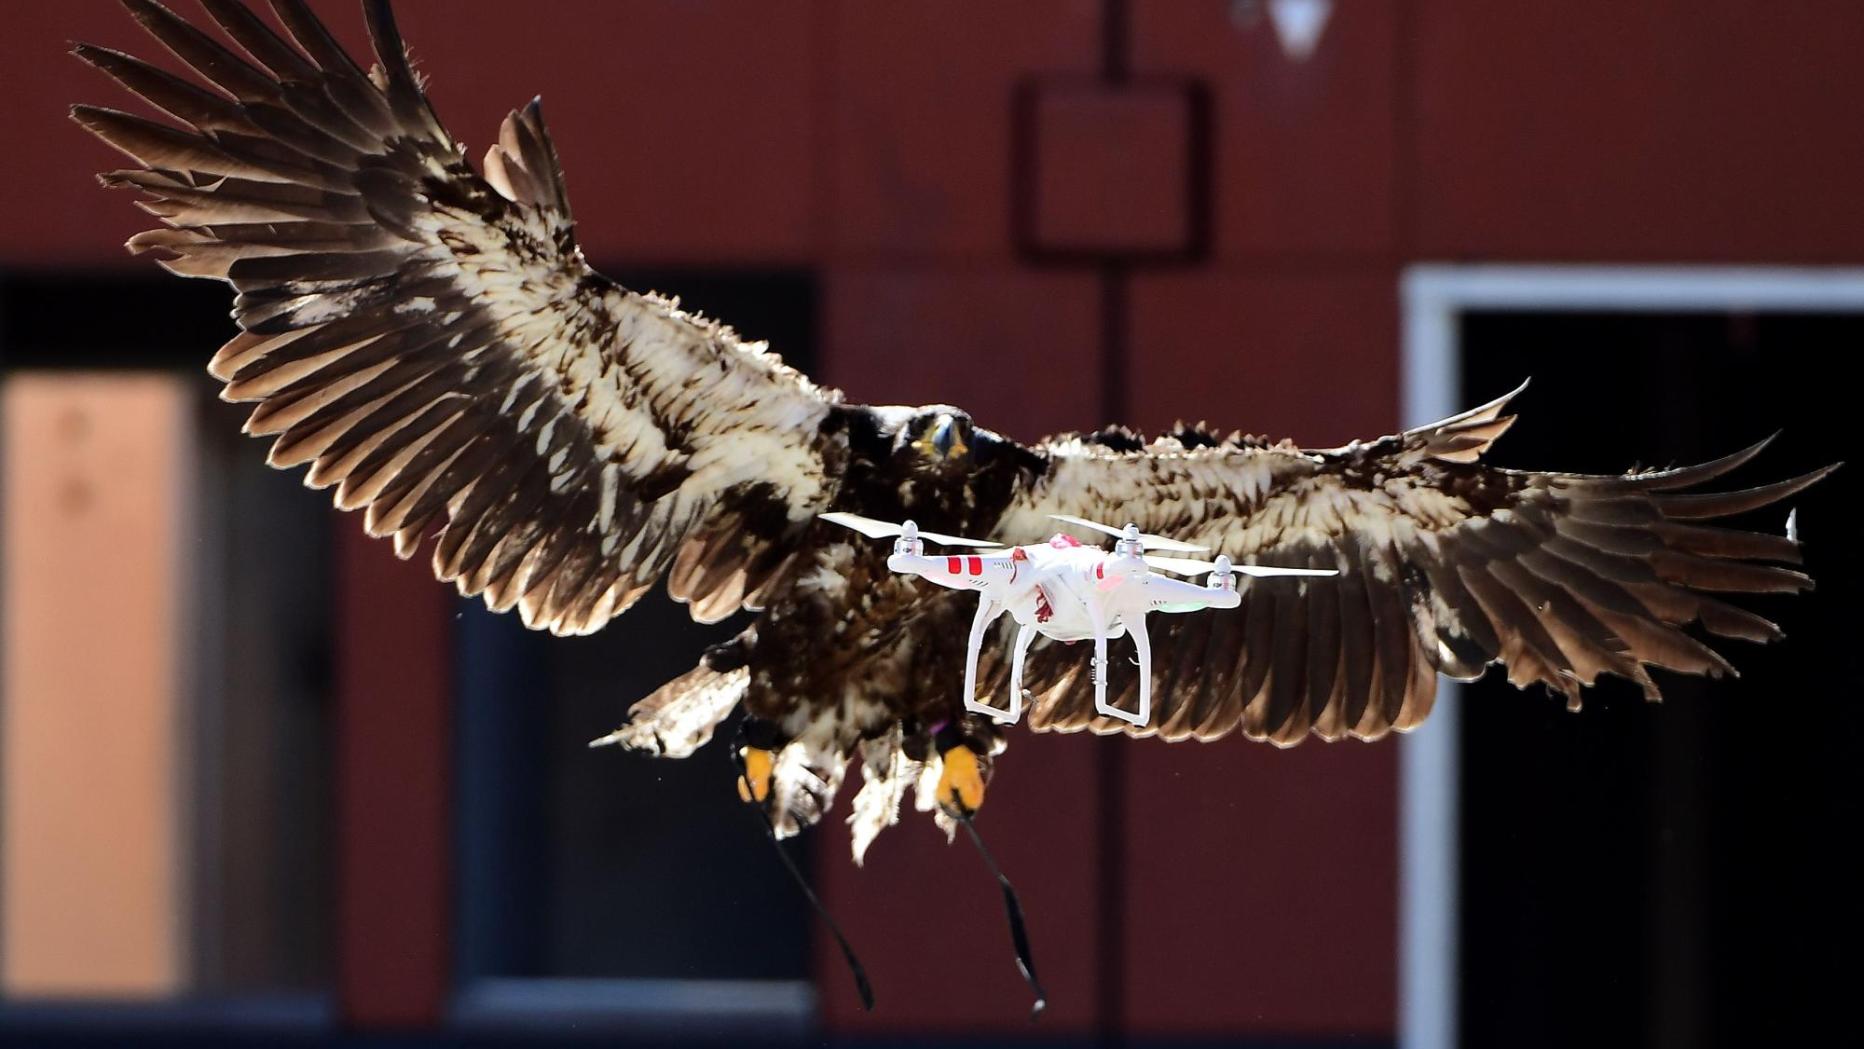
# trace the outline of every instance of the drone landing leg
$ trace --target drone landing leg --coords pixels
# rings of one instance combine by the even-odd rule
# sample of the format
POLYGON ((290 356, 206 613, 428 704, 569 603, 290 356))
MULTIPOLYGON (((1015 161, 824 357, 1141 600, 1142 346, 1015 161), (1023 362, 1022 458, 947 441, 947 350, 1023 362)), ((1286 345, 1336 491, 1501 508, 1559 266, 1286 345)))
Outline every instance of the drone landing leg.
POLYGON ((1107 654, 1107 625, 1099 612, 1090 602, 1089 609, 1090 620, 1095 631, 1095 707, 1098 714, 1118 719, 1136 725, 1144 725, 1149 717, 1150 693, 1149 669, 1150 665, 1150 650, 1142 615, 1134 615, 1122 618, 1129 632, 1133 635, 1142 668, 1140 699, 1137 713, 1129 713, 1107 701, 1107 686, 1109 666, 1107 654))
POLYGON ((987 626, 1003 611, 1002 605, 987 597, 981 596, 969 636, 963 696, 965 709, 972 713, 984 714, 997 721, 1012 722, 1019 716, 1014 700, 1010 711, 1005 711, 977 700, 975 696, 977 669, 981 646, 987 626))
POLYGON ((1127 629, 1133 640, 1137 653, 1139 677, 1139 699, 1136 713, 1127 719, 1136 725, 1143 726, 1149 721, 1151 700, 1151 655, 1147 630, 1143 614, 1131 618, 1127 623, 1127 629))
POLYGON ((1087 612, 1094 634, 1093 678, 1095 691, 1095 708, 1099 714, 1125 718, 1124 713, 1110 706, 1106 700, 1107 682, 1109 665, 1107 655, 1107 625, 1103 615, 1094 602, 1087 602, 1087 612))
POLYGON ((1031 624, 1022 624, 1019 628, 1015 643, 1010 674, 1010 682, 1009 721, 1013 722, 1019 718, 1023 701, 1022 676, 1026 653, 1036 633, 1035 627, 1031 624))

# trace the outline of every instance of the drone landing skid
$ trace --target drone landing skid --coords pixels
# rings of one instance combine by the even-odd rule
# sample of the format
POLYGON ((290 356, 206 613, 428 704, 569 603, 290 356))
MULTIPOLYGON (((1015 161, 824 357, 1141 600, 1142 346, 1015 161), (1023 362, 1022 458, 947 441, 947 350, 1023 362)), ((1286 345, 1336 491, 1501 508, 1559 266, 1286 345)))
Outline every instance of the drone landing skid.
POLYGON ((1000 708, 976 699, 975 681, 977 663, 985 626, 1002 611, 1001 606, 990 612, 993 603, 986 599, 980 602, 979 613, 974 620, 968 653, 963 705, 968 712, 987 716, 1000 723, 1013 724, 1021 718, 1023 695, 1021 682, 1026 653, 1037 632, 1033 625, 1025 624, 1019 627, 1013 652, 1009 688, 1010 694, 1007 708, 1000 708))
MULTIPOLYGON (((964 688, 964 707, 968 712, 987 716, 1000 723, 1010 724, 1020 720, 1023 700, 1022 675, 1027 651, 1038 630, 1033 624, 1020 624, 1013 650, 1007 707, 1000 708, 976 698, 977 665, 987 627, 1005 610, 1002 605, 986 596, 981 596, 969 637, 964 688)), ((1089 605, 1094 630, 1095 652, 1092 669, 1097 713, 1143 727, 1149 720, 1151 701, 1151 654, 1148 634, 1143 616, 1134 617, 1124 624, 1125 631, 1133 637, 1140 669, 1138 705, 1136 711, 1129 712, 1108 702, 1106 694, 1108 675, 1108 626, 1098 609, 1089 605)))

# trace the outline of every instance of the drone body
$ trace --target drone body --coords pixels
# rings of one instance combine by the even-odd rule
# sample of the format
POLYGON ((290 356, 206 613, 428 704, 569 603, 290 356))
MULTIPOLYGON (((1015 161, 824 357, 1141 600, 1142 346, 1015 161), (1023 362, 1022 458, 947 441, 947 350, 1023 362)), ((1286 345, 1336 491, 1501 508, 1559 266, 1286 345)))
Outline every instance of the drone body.
POLYGON ((969 631, 962 696, 966 711, 1011 724, 1021 717, 1023 668, 1029 646, 1038 634, 1064 643, 1092 640, 1096 713, 1138 726, 1148 724, 1151 707, 1151 646, 1144 616, 1151 612, 1178 613, 1239 607, 1235 576, 1335 576, 1336 571, 1234 565, 1226 556, 1211 562, 1146 555, 1147 548, 1202 552, 1203 548, 1140 533, 1133 523, 1120 530, 1066 515, 1055 515, 1059 520, 1120 537, 1111 551, 1085 545, 1065 532, 1056 532, 1048 541, 984 554, 926 556, 925 537, 954 547, 990 547, 998 544, 938 535, 922 536, 913 520, 898 527, 839 511, 822 517, 871 536, 898 535, 886 565, 893 572, 916 576, 951 590, 978 590, 979 602, 969 631), (1009 668, 1009 705, 1002 709, 975 698, 978 662, 988 627, 1007 611, 1018 625, 1009 668), (1108 641, 1130 634, 1141 670, 1136 709, 1129 711, 1107 701, 1108 641), (1209 570, 1208 582, 1202 587, 1154 572, 1155 566, 1182 573, 1209 570))

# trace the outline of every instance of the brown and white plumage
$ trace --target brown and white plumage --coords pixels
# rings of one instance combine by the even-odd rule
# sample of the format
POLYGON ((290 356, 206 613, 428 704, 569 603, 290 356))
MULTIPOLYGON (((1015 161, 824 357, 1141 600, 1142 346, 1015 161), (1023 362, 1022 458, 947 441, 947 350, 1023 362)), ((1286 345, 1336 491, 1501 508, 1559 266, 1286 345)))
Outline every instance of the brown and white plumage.
POLYGON ((888 573, 880 546, 815 520, 832 509, 1023 544, 1047 537, 1054 512, 1137 525, 1260 564, 1338 569, 1337 579, 1248 582, 1238 611, 1171 617, 1154 629, 1155 716, 1139 729, 1095 719, 1084 658, 1060 644, 1035 648, 1027 671, 1034 727, 1212 739, 1233 731, 1287 745, 1311 734, 1374 738, 1427 715, 1438 672, 1469 679, 1499 661, 1517 685, 1544 683, 1576 704, 1581 688, 1612 672, 1659 693, 1646 667, 1720 675, 1729 664, 1684 628, 1760 642, 1778 637, 1775 626, 1712 595, 1806 588, 1795 541, 1698 523, 1785 499, 1824 474, 1722 495, 1699 490, 1761 449, 1682 471, 1598 477, 1491 469, 1479 457, 1507 427, 1506 399, 1398 436, 1319 452, 1190 429, 1149 443, 1118 429, 1024 447, 976 426, 959 409, 852 407, 725 328, 603 278, 582 259, 557 158, 535 102, 506 119, 478 174, 430 108, 384 0, 364 4, 379 65, 365 72, 299 0, 275 0, 280 33, 236 0, 203 0, 228 44, 148 0, 124 3, 193 77, 87 44, 76 52, 171 119, 79 105, 73 117, 135 162, 103 181, 137 189, 162 226, 130 241, 177 273, 229 281, 241 332, 209 364, 227 399, 255 404, 248 431, 273 438, 272 463, 298 466, 406 557, 431 539, 436 574, 534 626, 568 634, 597 629, 661 578, 701 621, 757 608, 756 623, 634 708, 631 722, 604 740, 662 756, 688 755, 738 706, 776 751, 773 822, 789 833, 821 817, 857 752, 866 767, 854 814, 857 855, 915 787, 924 810, 940 763, 935 733, 950 725, 987 761, 1003 748, 997 727, 964 716, 958 693, 968 602, 888 573))
POLYGON ((247 431, 275 437, 270 462, 281 467, 309 463, 312 486, 335 486, 338 506, 366 510, 365 526, 407 555, 436 524, 435 572, 500 609, 517 605, 527 624, 569 634, 595 630, 674 567, 674 587, 708 621, 728 615, 777 572, 785 545, 825 507, 831 490, 822 445, 795 438, 818 429, 833 401, 759 347, 662 299, 630 293, 592 271, 576 246, 561 174, 536 102, 506 119, 480 178, 433 113, 405 56, 387 5, 368 7, 380 65, 372 75, 353 64, 301 2, 276 5, 296 49, 238 3, 210 0, 206 8, 251 62, 149 0, 126 4, 142 25, 217 90, 197 86, 118 52, 82 45, 76 53, 188 126, 182 129, 113 110, 79 106, 74 117, 141 165, 105 176, 106 183, 139 187, 164 226, 130 241, 179 274, 226 279, 238 292, 234 314, 242 330, 209 364, 228 400, 256 403, 247 431))
MULTIPOLYGON (((1054 446, 1050 473, 1012 504, 1005 523, 1034 531, 1048 513, 1096 514, 1236 554, 1245 563, 1338 570, 1326 580, 1245 582, 1242 605, 1233 616, 1165 617, 1154 631, 1155 693, 1165 697, 1143 729, 1095 716, 1089 692, 1071 687, 1079 660, 1052 645, 1031 655, 1032 723, 1040 729, 1155 732, 1169 739, 1213 739, 1233 731, 1287 745, 1305 736, 1374 738, 1419 724, 1431 708, 1438 673, 1470 681, 1500 661, 1517 687, 1544 684, 1577 708, 1581 689, 1608 672, 1636 681, 1652 700, 1661 696, 1646 667, 1717 676, 1733 670, 1719 654, 1681 629, 1697 623, 1713 636, 1766 642, 1780 637, 1774 624, 1712 596, 1720 592, 1798 591, 1811 586, 1793 540, 1697 523, 1777 502, 1816 482, 1827 470, 1756 489, 1723 493, 1693 491, 1754 458, 1768 441, 1701 467, 1621 476, 1590 476, 1491 469, 1478 458, 1514 420, 1503 411, 1514 393, 1471 411, 1394 437, 1319 452, 1242 439, 1191 447, 1173 438, 1135 449, 1074 441, 1054 446)), ((1130 672, 1109 691, 1137 689, 1130 672)))

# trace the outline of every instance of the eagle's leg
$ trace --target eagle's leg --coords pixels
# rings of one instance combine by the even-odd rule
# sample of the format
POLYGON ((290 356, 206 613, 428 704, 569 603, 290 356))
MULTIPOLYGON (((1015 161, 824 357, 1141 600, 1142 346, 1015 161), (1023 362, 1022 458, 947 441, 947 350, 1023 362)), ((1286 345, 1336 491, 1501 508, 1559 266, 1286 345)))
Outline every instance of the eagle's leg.
POLYGON ((750 715, 742 723, 731 753, 738 766, 736 785, 741 800, 759 807, 770 823, 771 832, 779 839, 795 835, 818 822, 828 812, 859 739, 842 733, 843 725, 831 713, 819 714, 802 733, 793 735, 782 731, 782 723, 750 715))

